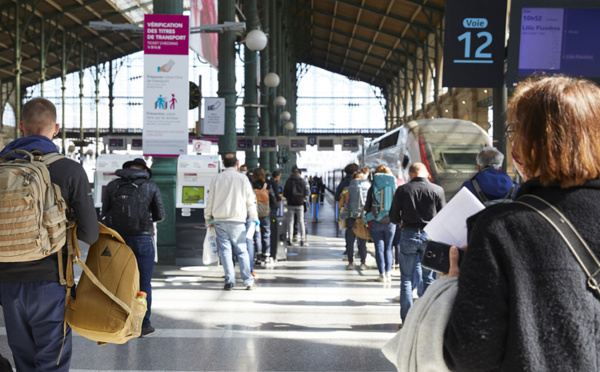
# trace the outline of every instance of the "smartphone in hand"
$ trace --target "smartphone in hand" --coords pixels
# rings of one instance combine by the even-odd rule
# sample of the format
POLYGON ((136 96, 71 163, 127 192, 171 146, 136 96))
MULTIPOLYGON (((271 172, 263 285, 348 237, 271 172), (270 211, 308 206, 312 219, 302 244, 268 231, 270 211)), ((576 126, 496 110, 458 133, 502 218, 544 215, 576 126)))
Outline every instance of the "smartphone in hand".
MULTIPOLYGON (((449 257, 449 252, 451 245, 431 240, 427 242, 425 251, 421 263, 424 268, 444 274, 448 274, 450 266, 449 257)), ((458 247, 459 257, 459 267, 466 251, 463 249, 458 247)))

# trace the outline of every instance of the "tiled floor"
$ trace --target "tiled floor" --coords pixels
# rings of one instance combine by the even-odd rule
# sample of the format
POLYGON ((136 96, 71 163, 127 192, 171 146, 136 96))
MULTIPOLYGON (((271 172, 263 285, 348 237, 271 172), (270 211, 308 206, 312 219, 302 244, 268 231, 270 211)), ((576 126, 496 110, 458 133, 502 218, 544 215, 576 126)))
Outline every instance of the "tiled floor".
MULTIPOLYGON (((370 254, 367 264, 373 268, 366 271, 347 271, 341 255, 344 249, 343 231, 336 238, 330 196, 320 211, 321 219, 318 223, 308 223, 308 247, 291 247, 288 251, 288 260, 267 268, 256 268, 259 278, 256 291, 245 291, 240 282, 230 293, 223 291, 223 272, 221 267, 193 267, 189 268, 158 266, 154 274, 152 321, 157 330, 152 337, 132 340, 123 345, 110 345, 98 346, 93 342, 75 335, 72 372, 87 371, 394 371, 394 366, 381 354, 381 346, 393 336, 399 321, 399 305, 392 300, 399 292, 399 271, 394 271, 391 285, 375 282, 378 274, 374 260, 370 254)), ((0 353, 10 356, 3 321, 0 317, 0 353)))

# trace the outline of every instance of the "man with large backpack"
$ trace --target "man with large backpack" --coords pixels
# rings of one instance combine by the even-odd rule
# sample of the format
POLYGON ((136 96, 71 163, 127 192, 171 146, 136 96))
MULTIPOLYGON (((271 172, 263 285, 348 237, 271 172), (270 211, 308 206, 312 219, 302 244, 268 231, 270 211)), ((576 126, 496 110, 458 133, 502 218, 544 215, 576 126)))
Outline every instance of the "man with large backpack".
POLYGON ((361 271, 369 269, 366 263, 367 253, 366 240, 356 236, 353 229, 357 218, 362 218, 361 213, 367 199, 368 192, 371 186, 370 182, 366 179, 366 175, 361 172, 355 172, 345 194, 348 197, 344 197, 344 192, 338 205, 341 209, 343 205, 350 214, 346 220, 346 230, 345 234, 346 246, 346 250, 348 261, 347 270, 354 270, 354 249, 355 241, 357 241, 360 260, 361 263, 359 268, 361 271))
POLYGON ((122 169, 116 171, 117 178, 108 184, 102 196, 102 219, 105 225, 117 231, 123 238, 125 242, 132 250, 135 255, 139 270, 140 284, 140 291, 147 293, 147 311, 143 320, 140 338, 150 336, 155 330, 150 321, 152 298, 152 291, 151 282, 155 260, 154 235, 154 222, 159 222, 165 219, 165 211, 160 191, 157 185, 151 180, 152 172, 147 166, 144 159, 138 158, 123 163, 122 169))
POLYGON ((518 189, 518 186, 502 168, 502 163, 505 157, 500 151, 493 147, 485 147, 477 156, 478 173, 470 180, 464 182, 462 187, 465 187, 479 199, 484 205, 489 206, 495 204, 509 202, 514 199, 518 189))
MULTIPOLYGON (((42 258, 18 262, 20 258, 14 257, 11 261, 3 255, 0 264, 0 301, 3 310, 8 341, 17 371, 69 371, 72 352, 72 340, 70 327, 64 324, 66 292, 65 281, 65 269, 67 264, 66 244, 56 252, 42 258)), ((58 186, 60 193, 54 191, 65 203, 65 209, 59 208, 60 213, 65 213, 68 220, 77 222, 77 239, 92 245, 98 237, 99 227, 87 175, 81 164, 61 156, 47 166, 51 180, 49 187, 58 186)), ((29 155, 21 153, 10 153, 16 150, 22 150, 44 154, 40 159, 43 163, 46 157, 59 152, 52 139, 59 131, 59 126, 56 122, 56 107, 45 98, 34 98, 24 105, 22 111, 22 121, 17 124, 24 137, 11 141, 0 153, 1 163, 14 158, 28 159, 29 155)), ((0 201, 5 202, 9 197, 10 190, 0 192, 0 201)), ((7 230, 9 237, 13 238, 19 232, 7 230)), ((51 250, 50 242, 45 249, 51 250)), ((41 238, 46 234, 40 231, 41 238)), ((15 251, 20 247, 14 245, 15 251)), ((12 160, 17 164, 18 160, 12 160)))
POLYGON ((288 211, 288 238, 287 245, 292 246, 291 239, 294 229, 294 217, 296 217, 299 223, 300 246, 307 246, 306 239, 306 232, 304 220, 304 208, 306 199, 309 194, 306 182, 300 177, 300 171, 295 166, 291 171, 291 175, 286 182, 283 191, 283 196, 287 199, 288 211))

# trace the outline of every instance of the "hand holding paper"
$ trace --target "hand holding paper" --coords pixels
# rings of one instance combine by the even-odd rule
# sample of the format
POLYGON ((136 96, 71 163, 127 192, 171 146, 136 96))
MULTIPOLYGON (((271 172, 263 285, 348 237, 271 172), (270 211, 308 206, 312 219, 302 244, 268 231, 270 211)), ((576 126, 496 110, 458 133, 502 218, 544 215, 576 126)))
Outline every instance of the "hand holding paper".
POLYGON ((431 239, 461 247, 467 243, 467 227, 466 222, 467 218, 484 209, 486 207, 469 190, 463 187, 427 225, 424 229, 431 239))

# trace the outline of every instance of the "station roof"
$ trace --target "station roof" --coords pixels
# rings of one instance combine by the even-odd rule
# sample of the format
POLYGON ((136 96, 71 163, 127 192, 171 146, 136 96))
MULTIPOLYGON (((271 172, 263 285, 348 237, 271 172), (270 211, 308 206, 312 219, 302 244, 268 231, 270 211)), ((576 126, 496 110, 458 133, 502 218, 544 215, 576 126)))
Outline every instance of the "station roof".
MULTIPOLYGON (((292 23, 286 31, 292 31, 295 54, 298 62, 311 65, 383 88, 393 75, 412 58, 429 34, 436 32, 443 17, 445 0, 285 0, 292 15, 292 23)), ((115 24, 140 24, 144 14, 152 11, 152 2, 141 0, 4 0, 0 6, 0 27, 10 32, 0 32, 0 79, 9 80, 15 77, 15 53, 18 31, 21 35, 21 86, 25 87, 39 83, 41 76, 41 56, 46 58, 46 79, 60 77, 63 58, 63 34, 65 39, 67 68, 68 72, 78 71, 81 66, 85 68, 143 50, 142 35, 125 32, 111 32, 95 30, 89 27, 89 21, 103 21, 115 24), (40 31, 42 24, 46 31, 43 41, 40 31)))
POLYGON ((119 0, 115 2, 107 0, 42 0, 36 1, 4 0, 0 6, 0 28, 9 32, 0 32, 0 80, 14 80, 16 64, 15 51, 19 42, 16 35, 20 35, 21 43, 21 86, 26 87, 40 83, 41 57, 46 56, 46 80, 61 76, 61 65, 63 60, 67 61, 67 72, 78 71, 82 63, 85 68, 136 52, 143 49, 142 35, 125 32, 107 32, 95 30, 89 27, 89 21, 104 21, 120 24, 134 23, 134 17, 140 13, 143 18, 144 6, 141 1, 133 0, 127 1, 119 0), (65 39, 66 58, 63 58, 63 34, 65 39), (134 9, 124 8, 133 2, 134 9), (45 28, 44 40, 42 38, 41 27, 45 28))
POLYGON ((414 57, 418 48, 431 33, 435 33, 444 15, 445 0, 295 0, 297 17, 293 27, 301 31, 295 33, 297 39, 296 46, 305 46, 297 55, 300 61, 336 73, 380 87, 384 87, 391 76, 396 75, 401 66, 406 64, 408 60, 414 57))

